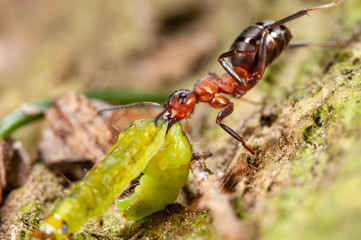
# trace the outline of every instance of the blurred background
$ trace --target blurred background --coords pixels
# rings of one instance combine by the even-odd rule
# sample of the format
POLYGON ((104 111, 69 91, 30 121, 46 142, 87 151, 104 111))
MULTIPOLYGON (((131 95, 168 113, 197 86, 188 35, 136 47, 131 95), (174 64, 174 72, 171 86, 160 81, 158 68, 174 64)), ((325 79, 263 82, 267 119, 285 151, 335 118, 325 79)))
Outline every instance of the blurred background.
MULTIPOLYGON (((328 1, 294 1, 270 0, 266 1, 236 0, 217 1, 213 0, 194 1, 188 0, 177 1, 153 0, 96 1, 92 0, 66 1, 24 0, 26 1, 0 1, 0 113, 1 117, 24 102, 31 102, 60 95, 70 90, 103 89, 126 89, 155 92, 163 90, 172 91, 181 87, 190 89, 197 79, 206 75, 209 70, 214 70, 220 74, 224 73, 217 61, 218 55, 227 50, 242 29, 253 23, 263 19, 279 19, 303 8, 323 4, 328 1)), ((334 25, 347 5, 347 1, 336 8, 312 13, 312 17, 304 17, 289 23, 295 39, 317 41, 340 38, 332 34, 338 32, 334 25), (328 18, 334 13, 335 19, 328 18)), ((299 57, 292 55, 295 62, 299 57)))
MULTIPOLYGON (((195 1, 189 0, 150 0, 96 1, 92 0, 66 1, 25 0, 21 1, 0 1, 0 119, 22 104, 55 97, 71 91, 114 89, 123 89, 144 92, 171 92, 180 88, 191 89, 196 80, 207 75, 208 70, 213 70, 220 75, 224 73, 217 60, 218 56, 227 50, 241 31, 251 24, 264 19, 280 19, 301 9, 327 3, 327 1, 241 0, 226 0, 222 1, 210 0, 195 1)), ((338 23, 346 13, 347 6, 357 0, 345 1, 336 8, 310 13, 311 17, 303 17, 287 24, 293 33, 295 40, 323 41, 333 39, 341 39, 349 35, 350 29, 342 29, 338 23), (344 35, 336 34, 342 31, 344 35)), ((298 50, 287 51, 267 71, 262 84, 248 93, 247 98, 255 100, 262 97, 262 89, 266 89, 270 86, 276 90, 285 86, 292 89, 293 84, 292 80, 303 62, 318 53, 309 49, 298 50)), ((25 133, 19 137, 29 136, 34 137, 35 132, 25 133)))

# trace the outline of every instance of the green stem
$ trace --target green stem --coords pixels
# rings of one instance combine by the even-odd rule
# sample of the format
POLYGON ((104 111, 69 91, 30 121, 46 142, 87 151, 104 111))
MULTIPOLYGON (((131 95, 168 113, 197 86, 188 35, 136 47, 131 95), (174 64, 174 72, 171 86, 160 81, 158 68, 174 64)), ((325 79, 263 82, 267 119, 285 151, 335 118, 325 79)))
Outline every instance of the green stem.
MULTIPOLYGON (((37 114, 29 114, 25 113, 23 109, 19 108, 14 111, 5 117, 0 123, 0 137, 1 139, 5 139, 8 135, 18 128, 44 116, 44 112, 40 112, 37 114)), ((44 108, 44 109, 50 107, 52 103, 50 100, 44 100, 31 104, 35 107, 44 108)))

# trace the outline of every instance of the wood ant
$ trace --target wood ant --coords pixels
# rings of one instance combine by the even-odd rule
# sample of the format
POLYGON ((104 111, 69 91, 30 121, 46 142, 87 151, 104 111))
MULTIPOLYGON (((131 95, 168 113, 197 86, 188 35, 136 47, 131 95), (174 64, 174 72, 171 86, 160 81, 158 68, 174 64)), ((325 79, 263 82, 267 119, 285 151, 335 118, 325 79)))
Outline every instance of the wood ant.
MULTIPOLYGON (((240 142, 247 151, 255 158, 255 153, 233 129, 222 123, 222 120, 231 114, 234 109, 234 104, 227 98, 219 93, 229 94, 236 98, 242 97, 262 79, 266 67, 276 59, 284 49, 314 45, 323 46, 335 46, 341 42, 310 43, 308 42, 290 42, 292 35, 290 31, 284 24, 305 15, 311 11, 333 7, 339 4, 343 0, 337 0, 335 2, 310 8, 306 8, 277 21, 267 20, 259 22, 250 26, 240 33, 228 51, 219 55, 218 60, 226 72, 223 76, 219 77, 211 71, 208 76, 201 79, 196 82, 192 91, 185 89, 181 89, 177 90, 171 94, 163 106, 163 110, 155 119, 155 125, 160 117, 169 121, 168 129, 177 122, 187 117, 193 110, 197 102, 205 102, 214 108, 221 109, 216 118, 216 123, 235 139, 240 142), (230 58, 230 65, 224 60, 230 58)), ((162 106, 158 104, 150 102, 140 102, 127 105, 115 106, 101 110, 99 113, 106 111, 137 106, 162 106)))
MULTIPOLYGON (((217 59, 226 72, 222 77, 218 77, 215 73, 210 72, 208 76, 201 79, 196 82, 192 91, 184 89, 177 90, 170 95, 163 107, 163 111, 155 118, 155 124, 159 118, 168 119, 170 128, 175 123, 187 117, 192 111, 196 103, 201 102, 205 102, 214 108, 221 109, 216 118, 216 123, 235 139, 241 143, 255 159, 255 153, 234 130, 222 123, 222 120, 231 114, 234 109, 234 104, 227 98, 219 93, 229 94, 236 98, 242 97, 262 79, 266 67, 276 59, 286 47, 299 47, 312 45, 311 43, 303 42, 290 42, 292 35, 290 31, 284 24, 295 19, 305 15, 311 11, 333 7, 339 4, 343 0, 337 0, 335 2, 311 8, 306 8, 282 19, 277 21, 268 20, 259 22, 248 27, 239 35, 231 46, 229 51, 221 54, 217 59), (230 65, 224 60, 230 58, 230 65)), ((320 46, 328 46, 333 45, 328 43, 322 44, 321 42, 320 46)))

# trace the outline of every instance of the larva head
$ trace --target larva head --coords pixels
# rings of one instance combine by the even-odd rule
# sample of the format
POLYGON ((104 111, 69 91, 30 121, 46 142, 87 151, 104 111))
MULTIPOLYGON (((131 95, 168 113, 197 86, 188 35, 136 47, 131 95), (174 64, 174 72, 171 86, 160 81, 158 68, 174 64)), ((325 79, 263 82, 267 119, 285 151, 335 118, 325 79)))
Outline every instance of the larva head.
POLYGON ((54 233, 50 232, 43 231, 40 229, 36 229, 32 234, 30 240, 56 240, 56 237, 54 233))
POLYGON ((162 117, 163 118, 167 120, 168 120, 168 130, 175 123, 187 117, 192 111, 194 107, 196 102, 197 102, 195 94, 192 91, 184 89, 179 89, 170 95, 170 96, 167 100, 164 106, 164 110, 159 114, 155 120, 155 124, 156 123, 158 119, 162 117))
POLYGON ((47 218, 40 222, 40 224, 39 228, 35 230, 32 234, 30 238, 30 240, 54 240, 65 239, 67 235, 68 227, 67 223, 58 215, 56 214, 52 214, 47 218))

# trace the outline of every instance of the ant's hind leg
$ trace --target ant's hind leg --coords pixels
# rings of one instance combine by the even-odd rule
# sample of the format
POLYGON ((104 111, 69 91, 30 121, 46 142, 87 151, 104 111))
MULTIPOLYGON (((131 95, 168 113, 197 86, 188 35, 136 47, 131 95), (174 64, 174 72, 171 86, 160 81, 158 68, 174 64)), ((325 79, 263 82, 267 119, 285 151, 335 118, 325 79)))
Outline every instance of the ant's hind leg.
POLYGON ((288 48, 308 47, 328 47, 339 46, 346 42, 344 41, 346 40, 340 40, 336 41, 320 42, 315 42, 299 41, 295 41, 291 42, 288 44, 288 48))
POLYGON ((240 136, 232 129, 226 125, 222 123, 222 120, 226 117, 230 115, 233 111, 234 107, 232 102, 229 102, 227 106, 222 109, 217 116, 216 121, 217 124, 229 134, 234 138, 241 143, 244 148, 251 154, 254 159, 256 159, 255 152, 248 146, 247 145, 241 136, 240 136))
POLYGON ((310 8, 306 8, 295 13, 282 19, 275 22, 265 27, 268 29, 271 29, 275 27, 303 16, 307 14, 308 12, 323 9, 333 7, 339 4, 342 0, 338 0, 332 3, 326 4, 323 5, 310 8))
POLYGON ((247 86, 248 88, 249 89, 253 87, 260 79, 262 79, 266 67, 267 53, 267 38, 269 34, 269 33, 268 29, 264 29, 262 33, 262 34, 260 42, 259 50, 255 59, 257 59, 256 73, 258 74, 254 75, 256 81, 252 81, 250 86, 247 86))

